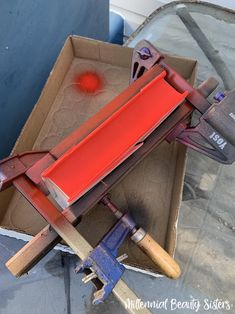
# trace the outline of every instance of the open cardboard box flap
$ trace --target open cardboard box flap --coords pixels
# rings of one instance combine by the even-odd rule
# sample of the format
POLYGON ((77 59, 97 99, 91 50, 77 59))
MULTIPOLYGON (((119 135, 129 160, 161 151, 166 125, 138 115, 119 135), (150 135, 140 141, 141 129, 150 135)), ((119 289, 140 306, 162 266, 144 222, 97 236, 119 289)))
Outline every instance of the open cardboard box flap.
MULTIPOLYGON (((132 54, 132 48, 119 46, 71 35, 66 41, 39 99, 25 125, 13 149, 12 154, 33 150, 49 150, 96 113, 106 104, 128 86, 132 54), (102 88, 98 94, 85 94, 76 88, 75 76, 85 71, 94 71, 102 78, 102 88)), ((138 224, 143 227, 172 255, 175 249, 177 221, 181 199, 185 165, 186 150, 183 146, 176 143, 169 144, 164 142, 148 156, 112 190, 111 195, 114 202, 122 209, 129 210, 138 224)), ((11 187, 0 194, 0 233, 14 237, 28 240, 28 235, 35 235, 46 225, 45 221, 23 197, 11 187)), ((85 215, 77 228, 82 234, 94 247, 115 221, 114 217, 103 205, 98 205, 85 215)), ((133 269, 156 275, 159 271, 150 260, 128 239, 121 247, 120 254, 127 253, 129 257, 125 264, 133 269)), ((172 56, 166 56, 166 61, 186 79, 192 84, 195 80, 197 63, 193 60, 172 56)))

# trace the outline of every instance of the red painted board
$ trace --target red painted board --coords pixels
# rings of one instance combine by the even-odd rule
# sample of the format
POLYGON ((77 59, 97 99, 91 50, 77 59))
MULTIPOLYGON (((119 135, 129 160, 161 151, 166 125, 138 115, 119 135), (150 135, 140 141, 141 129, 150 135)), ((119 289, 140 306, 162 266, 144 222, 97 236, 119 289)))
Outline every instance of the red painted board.
POLYGON ((168 117, 185 98, 189 94, 186 92, 182 94, 178 92, 164 80, 166 72, 164 71, 143 88, 131 99, 126 103, 77 145, 70 149, 61 157, 42 173, 42 177, 52 194, 63 207, 71 205, 73 203, 116 167, 132 153, 137 149, 136 145, 140 142, 168 117))

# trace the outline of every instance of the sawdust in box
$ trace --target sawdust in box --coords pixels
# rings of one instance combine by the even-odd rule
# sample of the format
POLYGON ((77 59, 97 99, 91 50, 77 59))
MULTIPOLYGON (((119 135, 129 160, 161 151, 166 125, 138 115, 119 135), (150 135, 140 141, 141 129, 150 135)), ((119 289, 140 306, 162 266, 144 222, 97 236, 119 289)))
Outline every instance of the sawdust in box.
MULTIPOLYGON (((108 102, 128 86, 132 53, 132 49, 75 36, 71 36, 67 40, 50 75, 39 99, 14 147, 13 154, 31 150, 49 150, 75 129, 96 113, 108 102), (97 83, 98 90, 91 93, 78 88, 77 79, 88 72, 97 74, 101 81, 97 83)), ((184 173, 186 152, 184 147, 176 143, 168 144, 164 142, 148 156, 112 190, 112 200, 122 209, 129 210, 137 223, 143 227, 172 255, 175 249, 177 221, 181 198, 184 173)), ((19 193, 11 188, 0 194, 0 205, 1 233, 16 237, 22 238, 22 234, 35 235, 46 225, 45 221, 19 193)), ((104 206, 98 205, 84 216, 77 229, 94 247, 115 221, 114 217, 104 206)), ((127 265, 136 270, 143 271, 155 275, 159 272, 154 265, 131 241, 127 239, 120 250, 120 254, 127 253, 129 257, 126 261, 127 265)), ((172 56, 166 56, 166 61, 186 79, 193 85, 196 73, 196 61, 172 56)))

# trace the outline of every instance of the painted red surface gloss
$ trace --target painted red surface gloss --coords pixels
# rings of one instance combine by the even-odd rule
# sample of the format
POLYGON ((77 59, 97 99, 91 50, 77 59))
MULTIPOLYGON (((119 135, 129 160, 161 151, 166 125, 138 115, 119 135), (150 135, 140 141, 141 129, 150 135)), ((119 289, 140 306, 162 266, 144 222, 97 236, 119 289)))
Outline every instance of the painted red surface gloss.
POLYGON ((60 189, 67 197, 68 204, 72 204, 87 191, 109 173, 133 152, 137 149, 136 145, 140 142, 174 111, 179 104, 184 100, 188 93, 179 93, 164 80, 166 72, 164 71, 144 87, 131 99, 84 139, 74 147, 70 149, 50 167, 42 173, 42 177, 45 182, 48 180, 60 189))

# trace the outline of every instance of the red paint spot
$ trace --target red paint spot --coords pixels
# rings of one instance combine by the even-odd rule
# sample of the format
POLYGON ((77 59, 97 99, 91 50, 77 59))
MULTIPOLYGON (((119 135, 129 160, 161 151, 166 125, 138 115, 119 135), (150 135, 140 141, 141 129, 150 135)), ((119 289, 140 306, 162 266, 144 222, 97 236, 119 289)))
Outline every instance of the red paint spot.
POLYGON ((88 72, 85 72, 76 76, 75 79, 76 88, 81 91, 86 93, 90 93, 93 94, 99 91, 102 87, 102 80, 100 76, 95 72, 91 72, 87 71, 88 72))

